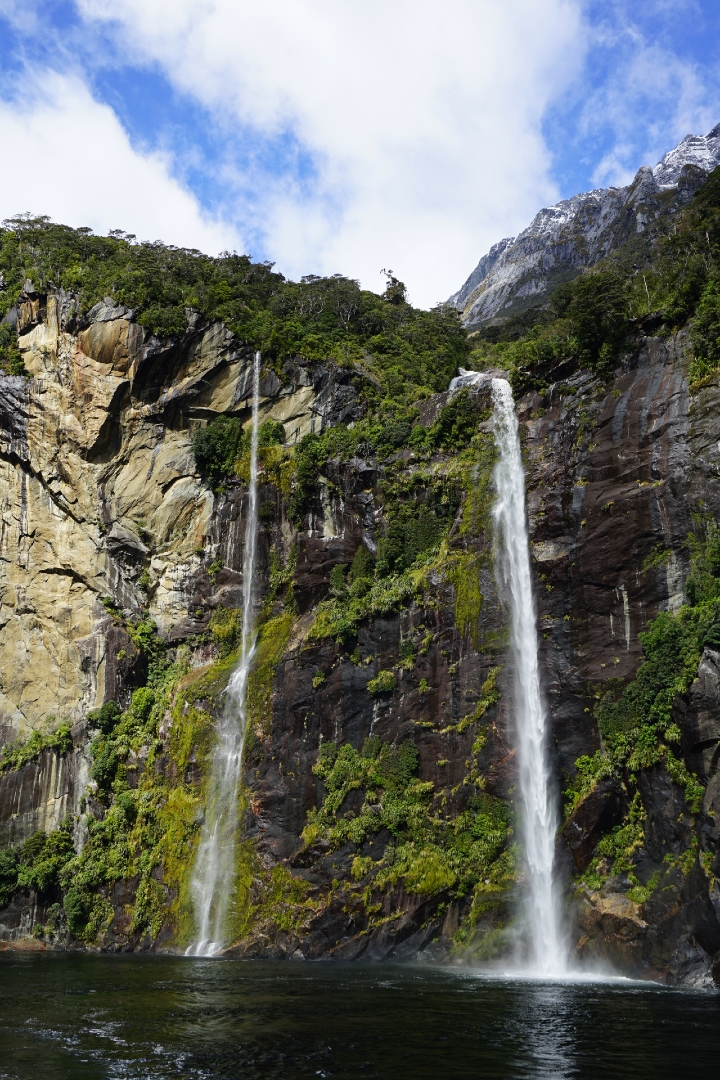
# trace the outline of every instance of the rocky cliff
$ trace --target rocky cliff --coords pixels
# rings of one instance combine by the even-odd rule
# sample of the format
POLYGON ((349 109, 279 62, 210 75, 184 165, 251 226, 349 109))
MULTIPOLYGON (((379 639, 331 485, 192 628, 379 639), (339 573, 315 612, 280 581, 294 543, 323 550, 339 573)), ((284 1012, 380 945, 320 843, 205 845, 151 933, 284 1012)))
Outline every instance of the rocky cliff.
MULTIPOLYGON (((252 673, 230 952, 245 957, 484 960, 506 951, 523 878, 513 803, 516 778, 507 621, 494 573, 491 515, 494 448, 489 394, 481 387, 453 394, 410 384, 406 406, 396 368, 372 364, 384 344, 377 333, 363 354, 274 357, 263 368, 257 650, 252 673)), ((77 292, 27 283, 9 316, 26 373, 0 377, 3 544, 0 650, 5 754, 0 763, 0 929, 5 940, 69 947, 183 949, 193 934, 189 877, 203 811, 213 726, 237 654, 247 474, 246 424, 252 348, 223 322, 189 312, 181 334, 150 333, 133 309, 109 297, 84 310, 77 292), (203 465, 211 446, 221 446, 224 466, 213 475, 203 465)), ((720 386, 717 375, 691 379, 692 348, 687 329, 662 333, 637 325, 612 371, 573 362, 554 381, 516 382, 523 440, 544 687, 552 719, 556 787, 566 803, 557 856, 566 887, 571 945, 580 958, 688 986, 720 982, 720 868, 716 814, 720 728, 720 626, 716 627, 720 502, 720 386)))
MULTIPOLYGON (((529 227, 517 236, 504 239, 492 247, 461 287, 449 300, 462 314, 464 324, 471 330, 520 314, 545 303, 556 286, 571 279, 584 269, 596 264, 633 237, 642 238, 658 220, 674 213, 686 203, 703 178, 720 164, 720 128, 719 124, 705 136, 688 135, 653 168, 642 167, 629 186, 605 188, 578 195, 538 212, 529 227)), ((638 254, 645 255, 641 244, 638 254)))

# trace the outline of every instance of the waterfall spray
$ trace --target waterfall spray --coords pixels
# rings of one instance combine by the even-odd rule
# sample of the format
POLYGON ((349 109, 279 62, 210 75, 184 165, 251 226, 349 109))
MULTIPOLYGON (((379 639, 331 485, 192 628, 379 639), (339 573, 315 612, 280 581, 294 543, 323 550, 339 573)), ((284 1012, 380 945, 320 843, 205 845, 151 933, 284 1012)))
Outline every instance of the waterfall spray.
POLYGON ((194 905, 197 939, 187 950, 187 955, 210 956, 220 951, 227 940, 227 919, 235 876, 235 857, 242 756, 247 723, 246 688, 256 640, 254 625, 253 593, 257 532, 257 471, 260 353, 254 356, 250 471, 243 566, 243 617, 240 655, 227 686, 224 709, 217 730, 217 739, 212 759, 207 805, 191 882, 191 892, 194 905))
POLYGON ((555 837, 558 824, 557 806, 552 794, 547 748, 548 730, 547 714, 540 689, 536 616, 533 598, 525 504, 525 480, 512 389, 505 379, 493 378, 491 383, 494 408, 493 421, 499 456, 495 471, 497 497, 493 514, 501 542, 498 554, 498 573, 507 588, 510 602, 511 643, 515 673, 515 706, 522 827, 527 880, 524 920, 527 942, 527 968, 540 975, 562 975, 567 969, 566 946, 561 929, 561 902, 553 872, 555 837))

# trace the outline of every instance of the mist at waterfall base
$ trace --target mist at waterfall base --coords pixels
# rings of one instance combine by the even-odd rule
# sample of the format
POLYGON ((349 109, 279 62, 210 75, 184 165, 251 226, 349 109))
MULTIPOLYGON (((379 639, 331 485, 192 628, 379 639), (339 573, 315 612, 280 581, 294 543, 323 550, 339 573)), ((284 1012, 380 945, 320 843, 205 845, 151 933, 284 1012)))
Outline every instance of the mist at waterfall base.
POLYGON ((257 537, 257 462, 258 452, 260 353, 254 355, 251 436, 250 481, 248 490, 243 565, 243 602, 241 644, 238 662, 229 679, 222 716, 218 724, 211 766, 208 798, 191 883, 191 890, 196 926, 196 940, 187 950, 187 955, 210 956, 220 951, 228 940, 228 917, 234 889, 236 840, 239 827, 238 803, 247 719, 246 706, 246 687, 255 649, 256 637, 254 623, 254 578, 257 537))
POLYGON ((0 1076, 13 1080, 297 1080, 320 1077, 395 1080, 674 1080, 708 1080, 717 1070, 717 1034, 720 1029, 720 994, 625 983, 608 984, 491 979, 463 969, 361 964, 253 962, 132 954, 108 955, 10 952, 0 955, 0 1076))

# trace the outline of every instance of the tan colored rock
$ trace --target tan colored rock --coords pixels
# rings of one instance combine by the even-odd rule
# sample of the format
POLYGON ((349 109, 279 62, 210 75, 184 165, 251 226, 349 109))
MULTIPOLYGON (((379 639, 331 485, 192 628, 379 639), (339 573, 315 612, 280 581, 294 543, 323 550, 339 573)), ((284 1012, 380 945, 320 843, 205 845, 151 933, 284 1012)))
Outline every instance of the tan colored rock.
MULTIPOLYGON (((91 322, 75 335, 63 329, 61 314, 67 311, 68 297, 50 294, 45 301, 31 296, 19 309, 19 344, 30 380, 0 377, 0 743, 6 743, 40 725, 49 715, 77 720, 115 691, 116 658, 107 652, 106 639, 112 624, 101 601, 104 596, 136 618, 145 609, 165 635, 196 624, 198 581, 207 580, 198 548, 230 560, 237 574, 242 568, 242 537, 234 535, 237 499, 216 498, 196 473, 191 444, 193 430, 220 413, 233 413, 249 423, 253 351, 239 343, 221 322, 190 332, 180 345, 162 344, 146 336, 129 311, 107 298, 90 311, 91 322), (142 570, 150 576, 150 596, 137 586, 142 570)), ((334 383, 318 399, 309 371, 298 365, 284 385, 272 372, 263 381, 262 418, 284 422, 289 445, 324 425, 334 383)))

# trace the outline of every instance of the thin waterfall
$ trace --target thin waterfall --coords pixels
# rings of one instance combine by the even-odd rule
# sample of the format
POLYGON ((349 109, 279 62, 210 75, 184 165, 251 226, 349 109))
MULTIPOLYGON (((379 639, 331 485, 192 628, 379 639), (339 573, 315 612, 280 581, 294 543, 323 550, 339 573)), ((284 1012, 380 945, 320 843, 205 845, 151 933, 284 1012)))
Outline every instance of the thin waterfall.
POLYGON ((239 825, 238 809, 243 749, 247 725, 246 688, 256 643, 253 597, 257 534, 257 477, 260 353, 254 356, 250 470, 243 565, 243 617, 240 655, 227 686, 224 709, 217 728, 217 739, 212 758, 207 804, 191 884, 197 935, 196 941, 187 949, 187 955, 212 956, 222 949, 228 938, 227 918, 234 885, 236 840, 239 825))
POLYGON ((524 965, 531 974, 560 976, 567 971, 567 951, 561 927, 561 900, 554 875, 554 853, 558 816, 556 800, 552 792, 548 747, 549 726, 539 681, 537 623, 532 590, 525 499, 525 479, 512 389, 505 379, 493 378, 491 384, 494 408, 493 423, 499 455, 494 475, 497 497, 493 512, 498 538, 498 573, 507 589, 510 611, 511 644, 514 661, 514 705, 517 740, 520 802, 527 885, 524 907, 524 929, 526 935, 524 965))

